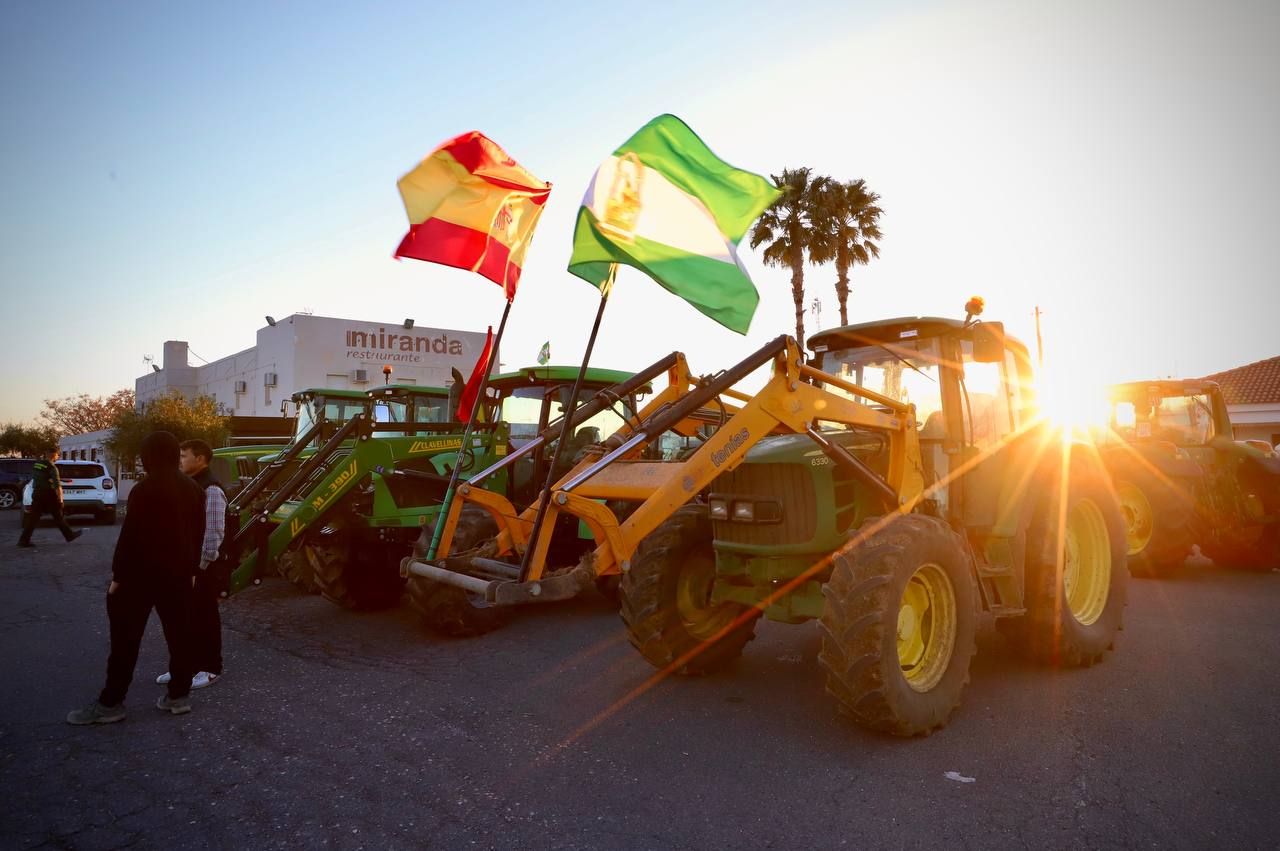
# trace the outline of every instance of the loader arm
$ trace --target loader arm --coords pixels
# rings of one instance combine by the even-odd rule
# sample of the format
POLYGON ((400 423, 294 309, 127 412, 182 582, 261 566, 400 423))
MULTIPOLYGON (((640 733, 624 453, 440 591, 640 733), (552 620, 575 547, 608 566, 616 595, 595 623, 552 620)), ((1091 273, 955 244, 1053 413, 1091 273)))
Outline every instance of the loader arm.
MULTIPOLYGON (((638 418, 595 447, 553 487, 547 518, 536 541, 529 541, 537 506, 516 514, 504 498, 464 485, 447 518, 443 545, 449 542, 465 504, 481 507, 493 515, 501 532, 478 553, 481 559, 522 554, 529 545, 534 547, 526 580, 517 584, 533 589, 552 572, 546 562, 556 518, 563 513, 578 518, 589 527, 598 546, 575 566, 563 566, 598 578, 623 571, 641 540, 721 475, 734 469, 761 438, 778 433, 808 434, 837 463, 860 465, 857 475, 874 477, 879 488, 892 497, 891 509, 913 506, 923 493, 924 483, 913 408, 822 373, 822 380, 843 390, 848 397, 805 383, 808 373, 795 340, 782 336, 732 368, 703 381, 688 378, 687 368, 672 374, 670 385, 641 411, 638 418), (729 418, 694 454, 682 461, 639 461, 643 447, 671 428, 695 429, 709 406, 722 406, 729 418), (885 434, 891 463, 883 480, 824 439, 818 431, 821 423, 838 424, 885 434), (771 361, 774 374, 762 390, 749 395, 732 386, 771 361), (623 523, 602 503, 608 499, 641 503, 623 523)), ((523 601, 509 588, 496 590, 495 600, 523 601)), ((466 569, 466 558, 448 559, 450 568, 466 569)), ((430 572, 433 579, 449 578, 437 569, 430 572)), ((448 557, 450 550, 444 545, 440 552, 448 557)))

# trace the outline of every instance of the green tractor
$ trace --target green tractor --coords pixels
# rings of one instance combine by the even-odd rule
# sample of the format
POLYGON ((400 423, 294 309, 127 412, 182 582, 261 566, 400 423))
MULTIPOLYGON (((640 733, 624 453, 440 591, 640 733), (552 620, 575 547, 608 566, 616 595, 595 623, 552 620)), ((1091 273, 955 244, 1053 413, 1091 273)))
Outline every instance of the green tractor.
MULTIPOLYGON (((309 431, 316 422, 343 423, 367 407, 368 397, 364 391, 311 388, 295 393, 281 404, 281 415, 287 417, 289 406, 293 408, 294 430, 293 437, 281 443, 234 445, 215 449, 211 463, 214 474, 224 486, 229 498, 233 498, 262 472, 264 458, 271 459, 284 452, 309 431)), ((309 444, 314 449, 318 437, 309 444)))
POLYGON ((245 554, 232 578, 231 592, 239 590, 272 567, 304 590, 317 592, 347 608, 378 609, 398 602, 401 590, 397 563, 419 533, 425 507, 438 506, 453 463, 490 463, 506 434, 480 423, 466 449, 462 445, 461 425, 447 415, 455 401, 445 389, 392 384, 367 392, 312 390, 299 407, 299 435, 285 451, 263 457, 261 472, 230 501, 229 512, 238 526, 231 549, 245 554))
POLYGON ((996 324, 935 318, 900 318, 827 330, 810 338, 814 360, 800 370, 816 387, 908 424, 905 443, 889 432, 822 421, 819 401, 806 432, 761 437, 732 468, 732 442, 720 450, 726 467, 701 498, 683 507, 642 541, 622 576, 622 614, 630 641, 653 666, 670 673, 703 673, 723 667, 740 655, 760 616, 784 623, 819 621, 827 689, 860 724, 896 735, 925 735, 946 723, 967 685, 979 615, 985 611, 1016 648, 1044 664, 1092 666, 1112 646, 1127 599, 1124 524, 1104 468, 1087 444, 1071 444, 1038 416, 1028 350, 996 324), (888 484, 918 476, 925 484, 918 498, 888 484))
POLYGON ((1097 437, 1102 457, 1110 471, 1126 522, 1126 539, 1131 570, 1139 575, 1160 576, 1181 565, 1195 543, 1219 565, 1249 569, 1280 568, 1280 461, 1275 454, 1235 440, 1230 416, 1218 384, 1204 380, 1157 380, 1125 383, 1111 388, 1109 426, 1097 437))
MULTIPOLYGON (((558 414, 578 369, 542 366, 495 377, 467 447, 462 446, 463 425, 449 417, 458 400, 443 389, 401 385, 379 387, 355 398, 350 391, 316 391, 299 409, 300 435, 284 452, 262 458, 263 469, 230 504, 240 524, 235 547, 247 552, 233 576, 232 591, 239 590, 274 564, 276 571, 304 590, 317 592, 346 608, 373 609, 397 604, 403 587, 398 565, 439 511, 453 466, 461 462, 463 472, 489 466, 527 439, 525 434, 558 414)), ((493 477, 485 486, 514 494, 533 494, 546 468, 530 461, 493 477)), ((607 370, 589 370, 587 391, 616 383, 620 374, 607 370)), ((580 442, 599 434, 588 423, 574 435, 580 442)))
MULTIPOLYGON (((903 318, 837 328, 812 337, 813 360, 806 364, 795 340, 781 336, 727 370, 696 379, 678 351, 636 374, 631 383, 668 375, 668 386, 600 444, 590 444, 552 488, 546 519, 589 524, 596 546, 577 557, 556 554, 539 509, 519 507, 483 486, 491 473, 512 468, 520 453, 543 448, 548 432, 467 481, 443 521, 440 549, 429 560, 420 551, 401 565, 413 593, 430 594, 463 635, 492 630, 513 607, 567 600, 599 580, 620 576, 621 612, 630 643, 663 674, 708 672, 727 666, 741 654, 761 616, 784 623, 820 622, 828 690, 862 725, 897 735, 927 734, 946 723, 967 685, 979 618, 985 612, 1018 649, 1047 664, 1091 666, 1112 647, 1127 598, 1124 523, 1106 471, 1090 443, 1073 443, 1039 416, 1027 350, 998 324, 976 321, 982 305, 974 300, 965 319, 903 318), (651 453, 670 433, 703 438, 685 451, 651 453), (772 378, 750 392, 737 386, 771 363, 772 378)), ((601 396, 619 395, 628 382, 593 398, 572 415, 575 426, 599 409, 601 396)))

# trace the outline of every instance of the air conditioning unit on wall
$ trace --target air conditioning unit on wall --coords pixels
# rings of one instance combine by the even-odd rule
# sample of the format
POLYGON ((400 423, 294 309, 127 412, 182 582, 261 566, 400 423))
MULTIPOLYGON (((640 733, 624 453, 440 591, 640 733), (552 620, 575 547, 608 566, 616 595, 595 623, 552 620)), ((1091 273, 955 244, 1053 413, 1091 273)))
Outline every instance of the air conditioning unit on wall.
POLYGON ((237 394, 242 394, 247 392, 247 382, 244 380, 238 380, 234 382, 234 392, 237 394))
POLYGON ((351 381, 354 383, 368 383, 368 373, 367 369, 353 369, 351 372, 351 381))
POLYGON ((264 387, 276 387, 278 378, 277 374, 273 372, 264 373, 264 387))

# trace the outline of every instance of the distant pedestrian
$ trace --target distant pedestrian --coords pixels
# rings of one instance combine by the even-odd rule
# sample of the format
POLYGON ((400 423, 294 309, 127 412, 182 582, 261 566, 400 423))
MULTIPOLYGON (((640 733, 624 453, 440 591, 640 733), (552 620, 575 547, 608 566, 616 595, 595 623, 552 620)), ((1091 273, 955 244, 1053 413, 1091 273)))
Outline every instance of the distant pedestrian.
POLYGON ((46 457, 35 462, 33 469, 32 490, 32 503, 30 509, 24 513, 22 531, 17 546, 22 547, 33 547, 31 537, 41 517, 48 513, 68 543, 83 535, 83 530, 72 530, 63 516, 63 493, 60 476, 55 463, 59 453, 57 447, 52 447, 46 452, 46 457))
POLYGON ((204 521, 204 495, 197 484, 179 470, 179 443, 171 433, 160 431, 146 436, 140 452, 147 475, 131 491, 124 523, 114 552, 111 581, 107 594, 107 609, 110 626, 110 647, 106 683, 96 701, 67 715, 68 723, 79 725, 111 723, 125 719, 124 701, 135 670, 140 644, 152 609, 158 612, 170 655, 171 678, 166 694, 157 700, 157 708, 175 715, 190 712, 190 690, 194 669, 190 654, 189 623, 192 589, 200 560, 204 521))
MULTIPOLYGON (((199 689, 215 683, 222 675, 223 669, 219 599, 227 584, 226 561, 219 555, 225 531, 227 501, 223 487, 211 472, 212 449, 204 440, 192 439, 180 443, 180 470, 203 488, 205 521, 201 557, 193 591, 190 624, 193 665, 197 670, 192 682, 192 689, 199 689)), ((172 673, 166 672, 157 678, 157 684, 169 684, 172 673)))

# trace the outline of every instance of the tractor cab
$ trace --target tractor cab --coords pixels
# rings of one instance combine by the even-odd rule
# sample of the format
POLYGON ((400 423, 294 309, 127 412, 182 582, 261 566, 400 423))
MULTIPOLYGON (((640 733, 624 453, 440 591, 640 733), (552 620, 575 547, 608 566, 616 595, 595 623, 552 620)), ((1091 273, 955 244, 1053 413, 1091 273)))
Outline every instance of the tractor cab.
POLYGON ((375 430, 375 436, 403 435, 407 433, 427 434, 441 430, 437 427, 442 424, 457 423, 456 417, 452 415, 451 409, 457 407, 449 389, 400 384, 391 384, 368 391, 367 395, 373 402, 372 414, 375 424, 399 424, 406 427, 402 430, 375 430), (416 433, 407 428, 411 424, 423 424, 423 429, 416 433))
MULTIPOLYGON (((519 450, 562 416, 579 371, 578 366, 537 366, 493 376, 488 385, 488 396, 482 408, 484 418, 492 422, 500 421, 509 424, 511 450, 519 450)), ((562 456, 557 476, 567 472, 588 447, 597 444, 623 426, 625 418, 634 418, 640 399, 652 390, 648 384, 577 426, 562 456)), ((522 458, 515 464, 510 477, 510 497, 520 506, 531 502, 547 476, 557 441, 551 441, 539 452, 522 458)), ((631 373, 608 369, 588 368, 579 397, 580 404, 599 391, 631 378, 631 373)))
POLYGON ((1215 382, 1196 380, 1159 380, 1132 382, 1113 386, 1110 390, 1109 428, 1100 441, 1150 445, 1163 444, 1199 461, 1211 461, 1215 447, 1221 448, 1234 438, 1228 411, 1219 386, 1215 382))
POLYGON ((361 391, 310 388, 296 392, 281 403, 281 417, 293 416, 294 424, 293 435, 283 444, 238 445, 215 449, 211 465, 215 475, 227 486, 229 495, 233 496, 259 473, 265 464, 278 457, 279 453, 307 435, 317 421, 326 425, 311 442, 311 450, 317 446, 339 426, 356 414, 367 410, 368 401, 361 391))
MULTIPOLYGON (((1033 420, 1035 404, 1030 359, 1025 345, 1005 335, 1001 323, 981 323, 972 316, 964 321, 937 317, 905 317, 836 328, 810 337, 816 368, 900 404, 912 404, 926 487, 934 487, 933 499, 941 516, 958 520, 963 513, 948 483, 950 472, 994 451, 1033 420)), ((873 467, 889 463, 875 442, 861 448, 873 467)), ((855 398, 832 384, 827 387, 833 392, 855 398)), ((877 408, 876 403, 860 396, 854 400, 877 408)))
POLYGON ((282 404, 282 411, 291 403, 295 410, 295 420, 294 441, 300 440, 319 422, 324 427, 312 442, 321 442, 357 414, 370 412, 371 404, 367 394, 363 391, 316 388, 311 388, 294 393, 289 401, 282 404))

